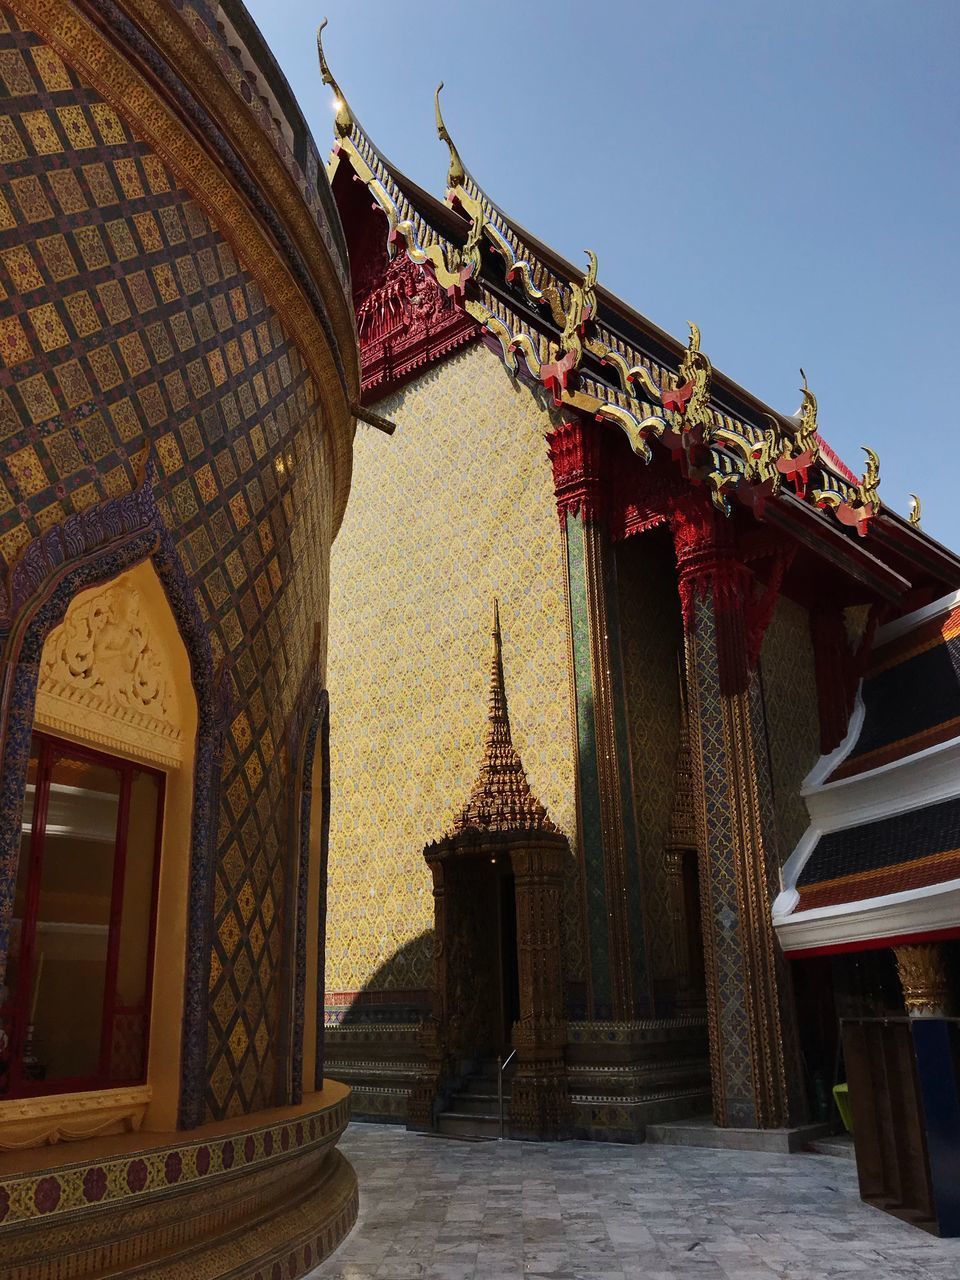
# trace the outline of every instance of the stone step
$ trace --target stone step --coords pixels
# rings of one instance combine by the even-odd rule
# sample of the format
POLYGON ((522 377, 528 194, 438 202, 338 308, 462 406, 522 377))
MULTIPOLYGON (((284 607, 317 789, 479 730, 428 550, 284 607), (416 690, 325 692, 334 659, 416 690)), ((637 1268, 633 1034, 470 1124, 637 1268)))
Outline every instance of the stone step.
POLYGON ((825 1124, 813 1124, 765 1130, 714 1126, 711 1117, 692 1117, 681 1120, 648 1124, 646 1128, 646 1142, 680 1146, 790 1153, 804 1150, 815 1140, 825 1137, 830 1133, 830 1126, 825 1124))
MULTIPOLYGON (((449 1110, 459 1113, 465 1113, 479 1115, 498 1116, 499 1112, 497 1094, 460 1091, 452 1096, 449 1105, 449 1110)), ((508 1095, 504 1095, 504 1112, 508 1117, 510 1100, 508 1095)))
POLYGON ((455 1111, 445 1111, 437 1117, 437 1130, 441 1135, 448 1136, 497 1138, 499 1134, 499 1120, 497 1116, 487 1116, 455 1111))
POLYGON ((814 1153, 839 1157, 848 1160, 855 1161, 856 1155, 852 1135, 846 1133, 827 1136, 810 1141, 810 1148, 814 1153))

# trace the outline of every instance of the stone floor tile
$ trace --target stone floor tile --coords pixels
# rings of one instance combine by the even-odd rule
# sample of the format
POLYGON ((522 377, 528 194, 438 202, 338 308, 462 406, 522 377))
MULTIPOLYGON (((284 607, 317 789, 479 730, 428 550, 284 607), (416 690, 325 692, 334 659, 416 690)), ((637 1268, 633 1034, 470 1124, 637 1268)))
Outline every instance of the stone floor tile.
POLYGON ((828 1157, 658 1146, 511 1143, 467 1144, 421 1138, 391 1126, 351 1125, 341 1145, 357 1170, 362 1195, 358 1225, 334 1256, 313 1274, 312 1280, 606 1280, 960 1280, 960 1241, 940 1241, 860 1202, 854 1164, 828 1157))

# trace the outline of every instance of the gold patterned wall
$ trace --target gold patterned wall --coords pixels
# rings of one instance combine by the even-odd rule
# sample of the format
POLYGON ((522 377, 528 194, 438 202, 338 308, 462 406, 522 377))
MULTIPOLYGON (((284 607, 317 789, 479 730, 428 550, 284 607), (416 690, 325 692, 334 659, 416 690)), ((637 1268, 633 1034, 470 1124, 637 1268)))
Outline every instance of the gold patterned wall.
POLYGON ((658 987, 676 977, 671 903, 663 850, 673 807, 680 720, 678 655, 683 638, 673 549, 662 532, 628 539, 616 547, 619 609, 625 692, 638 841, 644 899, 645 928, 653 976, 658 987))
POLYGON ((820 756, 819 718, 813 647, 807 610, 785 597, 780 597, 763 641, 760 666, 762 676, 781 863, 790 855, 809 824, 809 816, 800 792, 803 780, 820 756))
MULTIPOLYGON (((513 736, 536 795, 572 842, 575 830, 575 775, 568 679, 568 647, 560 531, 543 434, 551 424, 528 389, 512 382, 498 358, 481 346, 455 356, 375 406, 399 426, 392 439, 366 430, 357 434, 351 502, 332 554, 328 686, 330 691, 333 803, 330 840, 326 984, 328 993, 423 988, 432 983, 432 940, 422 937, 432 929, 431 879, 422 855, 424 844, 442 833, 466 798, 477 771, 485 725, 492 596, 500 598, 505 680, 513 736)), ((568 946, 567 971, 580 971, 577 939, 568 946)))

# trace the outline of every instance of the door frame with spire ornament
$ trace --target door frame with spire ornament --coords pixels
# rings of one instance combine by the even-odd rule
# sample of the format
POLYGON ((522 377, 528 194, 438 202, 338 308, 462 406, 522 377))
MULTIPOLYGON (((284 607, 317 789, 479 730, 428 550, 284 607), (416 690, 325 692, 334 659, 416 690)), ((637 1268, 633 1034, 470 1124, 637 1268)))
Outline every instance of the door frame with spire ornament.
POLYGON ((561 950, 562 892, 570 845, 532 792, 512 739, 505 690, 499 608, 494 600, 487 728, 479 773, 468 800, 446 835, 425 847, 424 857, 432 873, 435 910, 435 984, 432 1011, 421 1032, 426 1066, 412 1092, 408 1108, 408 1128, 431 1129, 436 1104, 456 1072, 458 1062, 485 1048, 496 1035, 492 994, 499 1006, 502 987, 502 928, 490 929, 489 910, 499 913, 501 878, 511 873, 514 880, 519 1013, 509 1035, 518 1057, 512 1092, 510 1126, 513 1136, 556 1138, 569 1134, 571 1118, 564 1059, 566 1028, 563 1011, 561 950), (479 988, 487 995, 486 1004, 474 1000, 479 988))

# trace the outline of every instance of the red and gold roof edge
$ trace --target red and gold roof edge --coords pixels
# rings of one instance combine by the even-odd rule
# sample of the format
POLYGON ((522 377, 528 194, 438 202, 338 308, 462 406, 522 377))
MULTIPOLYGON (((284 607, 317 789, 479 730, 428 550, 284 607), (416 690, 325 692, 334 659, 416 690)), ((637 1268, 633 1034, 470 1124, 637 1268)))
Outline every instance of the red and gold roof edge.
MULTIPOLYGON (((704 488, 720 511, 730 515, 733 498, 763 519, 768 502, 781 510, 776 522, 793 526, 799 519, 811 525, 815 537, 828 536, 832 526, 850 553, 849 534, 876 534, 899 567, 919 559, 938 582, 960 583, 960 561, 919 530, 916 503, 909 522, 881 504, 879 458, 867 447, 864 473, 858 480, 821 437, 817 422, 817 401, 803 377, 803 408, 793 417, 775 412, 713 367, 700 348, 700 332, 694 324, 686 348, 597 283, 595 255, 581 278, 573 267, 506 216, 486 194, 462 163, 437 106, 437 132, 450 151, 445 203, 423 191, 385 158, 353 115, 321 52, 321 70, 338 97, 337 137, 327 169, 331 179, 346 162, 387 220, 387 252, 391 258, 400 251, 426 272, 476 323, 511 372, 551 393, 555 407, 619 426, 641 460, 652 458, 651 441, 667 448, 689 481, 704 488), (675 370, 615 330, 607 315, 622 319, 655 345, 679 356, 675 370), (484 267, 491 254, 502 261, 508 292, 484 267), (730 412, 732 401, 750 413, 730 412)), ((886 583, 888 597, 900 598, 910 583, 897 569, 877 563, 881 578, 898 577, 898 583, 886 583)))

